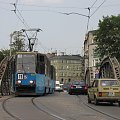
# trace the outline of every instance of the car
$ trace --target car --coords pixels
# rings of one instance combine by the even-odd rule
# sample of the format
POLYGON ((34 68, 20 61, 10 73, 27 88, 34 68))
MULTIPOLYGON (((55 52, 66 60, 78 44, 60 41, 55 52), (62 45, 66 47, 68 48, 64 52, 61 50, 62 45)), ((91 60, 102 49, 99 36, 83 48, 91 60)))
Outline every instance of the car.
POLYGON ((88 103, 91 103, 93 101, 95 105, 99 104, 99 102, 109 102, 111 104, 115 103, 116 101, 120 107, 120 85, 119 80, 110 78, 105 78, 107 79, 103 78, 100 78, 102 79, 95 79, 92 84, 92 86, 88 87, 88 103))
POLYGON ((58 81, 57 82, 56 80, 55 91, 59 92, 63 92, 63 84, 59 84, 61 83, 58 81))
POLYGON ((69 95, 74 94, 87 94, 87 89, 88 89, 87 85, 86 85, 84 80, 74 80, 69 86, 68 90, 68 94, 71 94, 69 95))
POLYGON ((63 84, 63 89, 64 91, 68 91, 69 84, 63 84))

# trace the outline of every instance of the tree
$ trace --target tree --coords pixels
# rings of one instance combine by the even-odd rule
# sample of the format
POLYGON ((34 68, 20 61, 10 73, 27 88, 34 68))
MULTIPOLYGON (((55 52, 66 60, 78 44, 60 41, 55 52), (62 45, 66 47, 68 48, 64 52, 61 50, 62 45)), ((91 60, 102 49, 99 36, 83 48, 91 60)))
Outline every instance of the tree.
POLYGON ((0 62, 7 56, 9 56, 10 50, 8 49, 1 49, 0 52, 0 62))
POLYGON ((100 59, 101 58, 105 56, 114 56, 119 59, 120 59, 120 15, 116 16, 111 16, 103 17, 103 20, 100 20, 98 25, 99 27, 95 34, 96 38, 95 36, 96 44, 97 44, 96 51, 99 55, 100 59))
POLYGON ((25 41, 24 37, 26 37, 21 33, 23 32, 18 31, 14 31, 12 35, 11 33, 11 35, 13 39, 12 46, 11 44, 12 50, 12 52, 13 54, 19 51, 25 51, 25 41))
POLYGON ((3 60, 4 56, 2 51, 0 51, 0 62, 3 60))

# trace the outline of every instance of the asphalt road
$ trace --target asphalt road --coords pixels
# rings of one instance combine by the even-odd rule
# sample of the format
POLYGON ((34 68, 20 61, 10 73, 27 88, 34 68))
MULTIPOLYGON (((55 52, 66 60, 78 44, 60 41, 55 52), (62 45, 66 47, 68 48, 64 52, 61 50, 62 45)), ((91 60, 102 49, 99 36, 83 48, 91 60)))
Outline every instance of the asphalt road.
POLYGON ((87 96, 85 95, 70 95, 66 93, 68 92, 64 92, 58 93, 60 92, 55 92, 54 94, 50 94, 45 96, 33 97, 34 96, 13 97, 9 99, 7 99, 8 97, 6 97, 0 98, 0 120, 120 120, 120 107, 116 104, 112 105, 106 104, 108 103, 103 103, 97 106, 96 106, 93 104, 88 104, 87 101, 87 96), (4 101, 6 99, 8 100, 4 101))

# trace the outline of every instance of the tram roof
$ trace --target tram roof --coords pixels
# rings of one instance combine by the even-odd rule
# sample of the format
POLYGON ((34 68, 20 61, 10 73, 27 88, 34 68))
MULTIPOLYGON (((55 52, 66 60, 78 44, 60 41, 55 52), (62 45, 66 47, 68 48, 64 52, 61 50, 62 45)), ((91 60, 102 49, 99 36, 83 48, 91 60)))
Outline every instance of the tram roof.
POLYGON ((25 51, 21 52, 16 52, 16 54, 39 54, 44 55, 44 54, 36 52, 30 52, 25 51))

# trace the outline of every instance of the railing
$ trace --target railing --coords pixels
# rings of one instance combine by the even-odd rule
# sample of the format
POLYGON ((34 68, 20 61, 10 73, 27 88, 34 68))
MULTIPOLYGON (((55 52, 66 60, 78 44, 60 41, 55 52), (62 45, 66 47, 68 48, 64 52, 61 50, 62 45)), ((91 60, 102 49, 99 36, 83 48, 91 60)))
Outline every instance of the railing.
POLYGON ((7 57, 9 56, 6 57, 1 61, 0 66, 0 91, 1 95, 9 95, 10 93, 10 73, 11 73, 9 68, 10 66, 9 65, 12 59, 12 57, 7 57))

